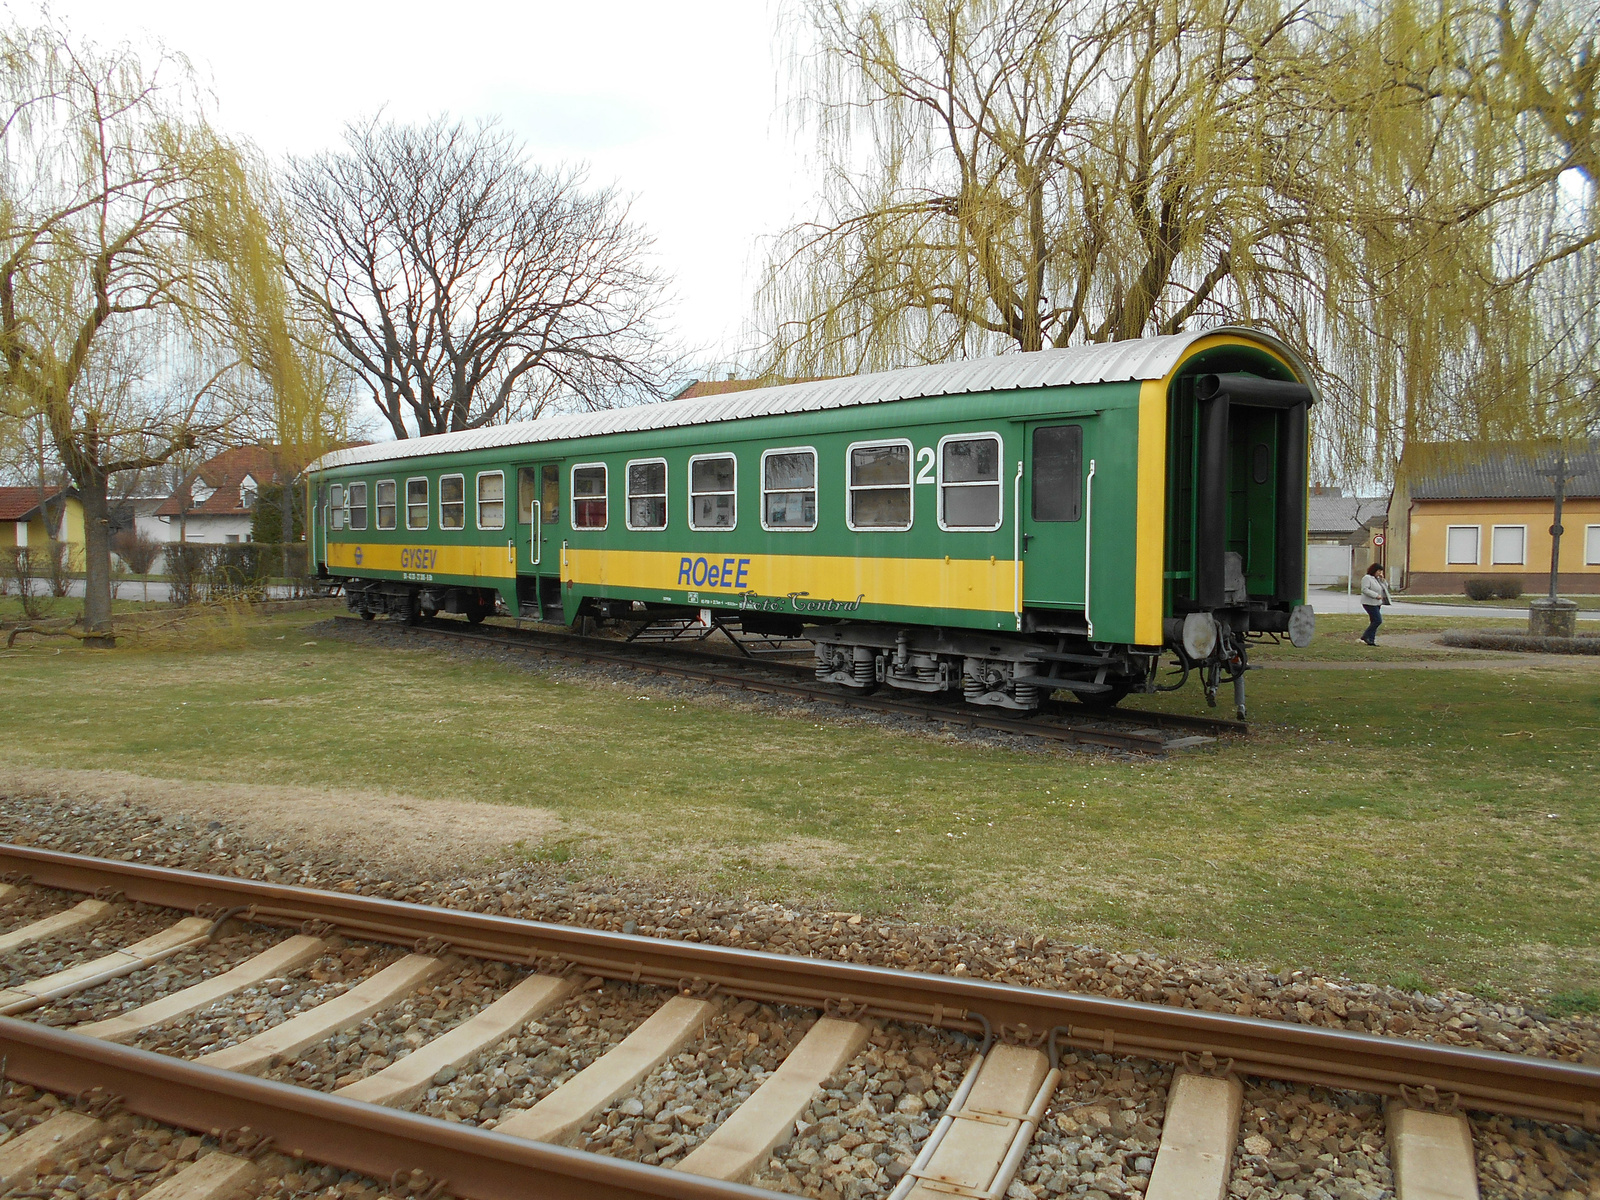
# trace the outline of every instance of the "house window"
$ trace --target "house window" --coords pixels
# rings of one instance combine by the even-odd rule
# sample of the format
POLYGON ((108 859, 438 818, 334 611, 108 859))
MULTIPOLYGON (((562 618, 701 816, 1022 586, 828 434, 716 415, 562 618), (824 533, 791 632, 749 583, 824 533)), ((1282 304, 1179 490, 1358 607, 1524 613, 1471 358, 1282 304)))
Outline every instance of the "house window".
POLYGON ((240 542, 240 535, 236 534, 227 534, 223 536, 226 543, 236 544, 240 542))
POLYGON ((912 480, 912 448, 909 441, 900 442, 852 445, 848 451, 848 498, 847 525, 853 530, 877 529, 902 530, 911 528, 913 513, 912 480))
POLYGON ((366 530, 368 523, 368 486, 364 481, 348 485, 347 493, 348 527, 353 530, 366 530))
POLYGON ((443 475, 440 480, 439 504, 440 529, 459 530, 465 527, 465 499, 464 475, 443 475))
POLYGON ((396 528, 397 514, 397 503, 396 482, 392 480, 382 480, 376 484, 376 528, 380 530, 392 530, 396 528))
POLYGON ((1585 565, 1600 565, 1600 525, 1589 525, 1586 530, 1585 551, 1585 565))
POLYGON ((429 524, 429 484, 426 478, 407 479, 407 530, 426 530, 429 524))
POLYGON ((346 516, 344 487, 338 484, 330 485, 329 498, 329 528, 336 531, 344 529, 346 516))
POLYGON ((1480 526, 1447 526, 1446 549, 1446 565, 1476 565, 1479 561, 1480 526))
POLYGON ((816 452, 811 448, 768 449, 762 456, 762 527, 769 530, 810 530, 816 527, 817 496, 816 485, 816 452))
POLYGON ((572 473, 573 528, 601 530, 607 527, 607 467, 603 464, 585 464, 573 467, 572 473))
POLYGON ((666 529, 667 523, 667 465, 664 459, 630 461, 627 465, 626 525, 628 529, 637 531, 666 529))
POLYGON ((1003 445, 998 435, 953 437, 942 439, 939 445, 939 524, 942 529, 995 530, 1002 524, 1001 458, 1003 445))
POLYGON ((1083 429, 1078 424, 1036 428, 1033 433, 1031 473, 1032 519, 1041 522, 1075 522, 1081 518, 1083 429))
POLYGON ((255 506, 258 496, 258 486, 253 477, 247 474, 241 482, 240 487, 240 507, 248 509, 255 506))
POLYGON ((1491 565, 1524 565, 1526 560, 1526 526, 1520 525, 1493 526, 1491 541, 1491 565))
POLYGON ((690 527, 697 530, 732 529, 736 527, 736 461, 734 455, 694 456, 690 461, 690 527))
POLYGON ((505 524, 505 480, 503 471, 478 473, 476 480, 477 526, 481 530, 494 530, 503 529, 505 524))

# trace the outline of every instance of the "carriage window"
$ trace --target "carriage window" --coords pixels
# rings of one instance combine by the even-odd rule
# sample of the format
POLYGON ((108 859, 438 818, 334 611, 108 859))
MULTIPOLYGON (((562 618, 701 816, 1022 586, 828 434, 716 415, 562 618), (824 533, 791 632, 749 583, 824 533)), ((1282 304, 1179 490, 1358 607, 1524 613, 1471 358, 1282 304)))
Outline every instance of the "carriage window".
POLYGON ((440 503, 440 528, 453 530, 464 529, 465 520, 464 476, 460 475, 441 476, 439 497, 440 503))
POLYGON ((427 529, 429 520, 429 484, 426 478, 407 479, 407 528, 414 530, 427 529))
POLYGON ((532 522, 533 505, 537 495, 537 472, 535 468, 524 467, 518 469, 518 519, 521 524, 528 524, 532 522))
POLYGON ((627 527, 631 530, 661 530, 667 526, 667 466, 664 460, 629 461, 627 468, 627 527))
POLYGON ((1270 478, 1272 453, 1271 447, 1264 443, 1257 443, 1252 449, 1252 479, 1255 484, 1262 485, 1267 484, 1270 478))
POLYGON ((342 485, 335 484, 330 486, 329 495, 329 528, 333 530, 342 530, 345 526, 346 511, 344 505, 344 489, 342 485))
POLYGON ((544 523, 553 524, 559 520, 559 468, 553 464, 541 467, 541 507, 544 523))
POLYGON ((690 526, 697 530, 734 528, 736 523, 736 463, 732 454, 690 459, 690 526))
POLYGON ((816 455, 813 449, 768 450, 762 457, 762 478, 763 527, 771 530, 786 529, 810 530, 816 528, 816 455))
POLYGON ((505 482, 503 472, 479 473, 476 480, 477 528, 482 529, 503 529, 505 522, 505 482))
POLYGON ((368 523, 368 485, 363 482, 349 484, 347 491, 348 526, 352 530, 366 530, 368 523))
POLYGON ((994 530, 1000 528, 1002 511, 1001 468, 1002 446, 998 436, 983 436, 944 440, 940 446, 940 522, 942 528, 994 530))
POLYGON ((909 529, 912 523, 912 498, 911 447, 909 442, 851 446, 849 453, 849 502, 848 523, 851 529, 909 529))
POLYGON ((1032 488, 1032 516, 1036 522, 1072 522, 1080 519, 1082 484, 1082 427, 1076 425, 1037 428, 1033 434, 1032 488))
POLYGON ((573 467, 572 475, 573 529, 605 529, 607 525, 607 468, 603 463, 573 467))
POLYGON ((394 480, 382 480, 376 484, 376 528, 380 530, 392 530, 396 528, 397 518, 397 499, 396 484, 394 480))

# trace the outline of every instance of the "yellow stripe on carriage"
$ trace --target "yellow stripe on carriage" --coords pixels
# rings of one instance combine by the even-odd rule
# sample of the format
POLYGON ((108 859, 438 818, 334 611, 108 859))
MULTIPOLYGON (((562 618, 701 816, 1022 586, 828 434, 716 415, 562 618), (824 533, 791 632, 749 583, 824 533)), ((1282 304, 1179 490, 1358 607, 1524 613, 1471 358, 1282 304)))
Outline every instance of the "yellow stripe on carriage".
POLYGON ((436 575, 477 578, 513 578, 516 572, 513 554, 507 546, 480 546, 335 542, 330 539, 325 550, 328 568, 354 572, 373 571, 395 572, 410 575, 436 575))
POLYGON ((562 580, 587 586, 638 589, 681 602, 685 592, 697 593, 702 599, 736 600, 743 593, 779 598, 802 592, 811 602, 832 601, 938 609, 982 611, 1012 615, 1015 573, 1010 559, 870 558, 831 556, 720 554, 584 549, 570 548, 563 551, 562 580))

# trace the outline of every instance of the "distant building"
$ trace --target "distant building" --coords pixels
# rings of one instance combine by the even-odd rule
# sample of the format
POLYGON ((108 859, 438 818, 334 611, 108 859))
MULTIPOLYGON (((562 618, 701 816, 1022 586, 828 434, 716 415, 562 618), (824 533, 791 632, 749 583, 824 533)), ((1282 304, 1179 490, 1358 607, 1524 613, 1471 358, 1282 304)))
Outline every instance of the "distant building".
POLYGON ((1373 544, 1373 536, 1380 536, 1387 517, 1388 500, 1384 497, 1346 496, 1340 488, 1317 485, 1309 490, 1308 516, 1307 584, 1313 587, 1342 583, 1352 574, 1359 577, 1382 548, 1373 544))
POLYGON ((232 448, 204 462, 181 485, 154 510, 154 516, 168 528, 164 541, 218 542, 250 542, 254 511, 260 488, 277 482, 273 447, 252 445, 232 448))
POLYGON ((82 570, 84 563, 84 523, 82 505, 75 489, 59 487, 22 486, 18 487, 0 487, 0 550, 16 547, 36 547, 42 549, 48 544, 52 530, 55 539, 68 547, 69 570, 82 570))
MULTIPOLYGON (((1555 449, 1551 442, 1491 443, 1480 448, 1464 444, 1426 444, 1409 449, 1402 460, 1389 510, 1389 543, 1385 548, 1391 581, 1418 594, 1462 592, 1465 579, 1501 575, 1522 576, 1527 591, 1545 591, 1551 566, 1555 449)), ((1570 593, 1600 593, 1600 444, 1593 443, 1568 456, 1566 489, 1558 591, 1570 593)))
POLYGON ((702 398, 793 383, 814 382, 827 377, 740 379, 730 376, 722 380, 692 380, 689 384, 673 395, 673 400, 702 398))

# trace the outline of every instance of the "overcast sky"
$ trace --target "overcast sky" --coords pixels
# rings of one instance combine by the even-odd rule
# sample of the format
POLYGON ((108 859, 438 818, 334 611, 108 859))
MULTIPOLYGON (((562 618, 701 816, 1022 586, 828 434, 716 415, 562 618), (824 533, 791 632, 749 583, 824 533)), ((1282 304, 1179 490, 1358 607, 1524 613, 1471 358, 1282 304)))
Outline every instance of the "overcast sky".
MULTIPOLYGON (((55 0, 50 9, 76 33, 102 43, 156 40, 188 57, 216 96, 220 125, 274 155, 309 153, 338 145, 345 122, 380 109, 408 122, 442 112, 471 117, 497 115, 528 143, 532 157, 545 163, 587 161, 597 182, 614 182, 636 197, 635 214, 656 238, 662 264, 675 280, 679 335, 714 359, 736 351, 760 259, 759 237, 775 233, 799 213, 813 190, 776 101, 780 58, 772 0, 607 1, 603 3, 431 3, 286 0, 270 5, 163 0, 55 0)), ((8 4, 18 20, 37 19, 37 6, 8 4)))

